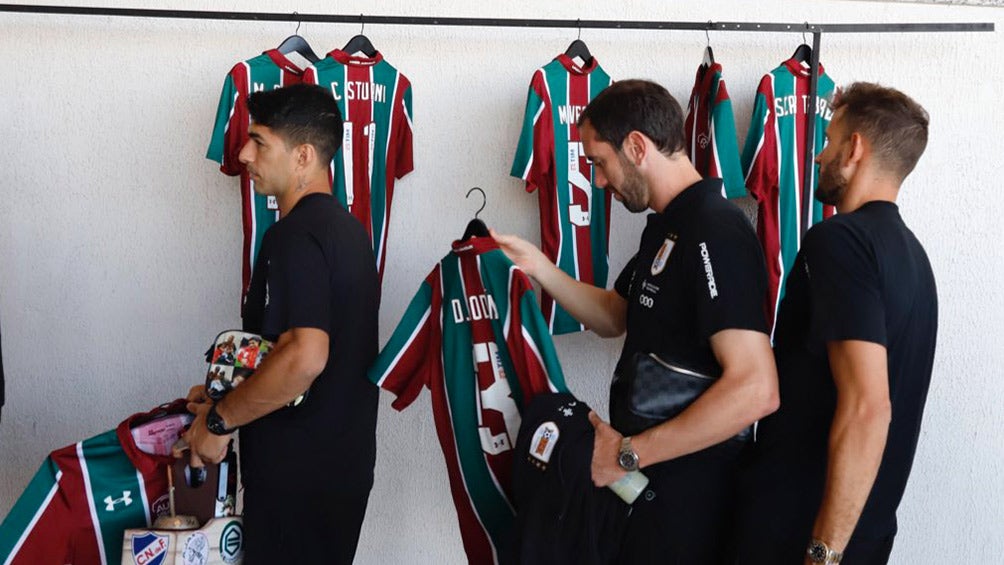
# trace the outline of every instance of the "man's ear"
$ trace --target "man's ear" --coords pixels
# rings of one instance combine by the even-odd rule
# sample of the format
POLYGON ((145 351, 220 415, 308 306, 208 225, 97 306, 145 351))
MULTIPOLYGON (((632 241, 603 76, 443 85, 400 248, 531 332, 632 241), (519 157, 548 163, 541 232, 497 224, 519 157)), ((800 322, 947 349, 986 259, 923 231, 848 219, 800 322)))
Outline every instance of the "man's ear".
POLYGON ((309 166, 317 157, 316 149, 312 144, 304 143, 296 147, 294 154, 297 166, 305 168, 309 166))
POLYGON ((647 139, 642 133, 636 130, 629 132, 622 145, 622 150, 628 159, 633 165, 638 166, 642 163, 648 150, 647 139))
POLYGON ((848 141, 849 150, 843 165, 847 166, 852 165, 858 165, 863 160, 867 147, 867 141, 859 132, 852 132, 848 141))

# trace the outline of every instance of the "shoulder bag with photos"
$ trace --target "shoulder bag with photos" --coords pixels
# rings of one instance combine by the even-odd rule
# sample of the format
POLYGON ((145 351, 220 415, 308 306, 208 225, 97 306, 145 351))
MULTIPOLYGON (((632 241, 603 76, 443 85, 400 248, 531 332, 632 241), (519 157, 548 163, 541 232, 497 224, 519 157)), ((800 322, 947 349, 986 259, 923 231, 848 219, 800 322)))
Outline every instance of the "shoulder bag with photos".
MULTIPOLYGON (((692 369, 681 363, 663 358, 655 354, 635 353, 633 360, 633 374, 629 378, 629 422, 624 434, 631 435, 646 430, 678 415, 711 386, 721 374, 710 374, 692 369)), ((728 440, 744 442, 750 438, 752 433, 750 426, 728 440)))
MULTIPOLYGON (((220 399, 250 376, 274 348, 274 344, 259 335, 238 330, 225 330, 217 335, 206 355, 209 366, 206 378, 206 394, 215 401, 220 399)), ((299 405, 306 396, 305 392, 292 401, 289 406, 299 405)))

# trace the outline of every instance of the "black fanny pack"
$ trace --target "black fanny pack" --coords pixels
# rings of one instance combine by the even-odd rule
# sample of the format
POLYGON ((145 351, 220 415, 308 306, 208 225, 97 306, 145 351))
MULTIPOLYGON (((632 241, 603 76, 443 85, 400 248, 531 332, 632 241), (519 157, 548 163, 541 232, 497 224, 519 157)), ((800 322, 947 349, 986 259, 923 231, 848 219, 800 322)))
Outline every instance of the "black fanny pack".
MULTIPOLYGON (((684 410, 717 381, 720 375, 695 370, 675 361, 664 359, 654 354, 635 353, 627 375, 619 375, 617 380, 623 380, 627 390, 627 409, 622 412, 620 431, 626 435, 634 435, 655 426, 676 416, 684 410)), ((752 435, 752 425, 728 440, 746 442, 752 435)))

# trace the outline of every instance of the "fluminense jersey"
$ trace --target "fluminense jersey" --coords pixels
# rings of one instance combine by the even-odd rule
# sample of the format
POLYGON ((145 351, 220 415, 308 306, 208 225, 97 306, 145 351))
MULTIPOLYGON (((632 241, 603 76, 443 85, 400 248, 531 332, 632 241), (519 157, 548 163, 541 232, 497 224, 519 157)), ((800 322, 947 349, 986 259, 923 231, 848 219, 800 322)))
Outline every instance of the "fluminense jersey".
MULTIPOLYGON (((542 250, 559 268, 577 280, 601 287, 606 287, 608 272, 608 245, 610 210, 610 194, 593 184, 592 164, 586 159, 576 122, 581 112, 593 98, 613 82, 594 57, 588 66, 582 67, 563 54, 535 72, 531 81, 521 134, 510 175, 525 180, 527 192, 538 191, 542 250)), ((586 329, 562 308, 546 293, 542 293, 542 308, 552 335, 580 331, 586 329)))
POLYGON ((464 547, 470 563, 511 563, 509 540, 514 521, 511 485, 513 454, 523 410, 536 394, 567 391, 555 350, 528 278, 502 253, 493 239, 486 237, 454 242, 453 249, 427 276, 390 339, 369 372, 369 379, 397 396, 392 406, 401 411, 413 402, 424 386, 430 389, 437 432, 446 463, 464 547))
POLYGON ((722 74, 722 66, 717 63, 698 67, 694 86, 688 104, 685 130, 688 153, 694 166, 704 178, 723 178, 723 196, 730 198, 746 196, 746 190, 741 166, 732 106, 722 74))
MULTIPOLYGON (((746 172, 746 186, 758 203, 758 233, 767 263, 768 283, 767 314, 769 327, 774 327, 778 307, 784 294, 784 285, 800 245, 801 224, 807 216, 807 206, 812 206, 811 226, 834 213, 833 207, 824 205, 814 198, 808 203, 803 203, 806 116, 811 112, 815 114, 814 137, 814 155, 821 151, 825 143, 825 131, 832 115, 830 105, 835 85, 820 64, 816 101, 810 105, 808 98, 810 79, 809 66, 790 58, 761 79, 743 152, 743 167, 746 172)), ((813 195, 818 175, 818 165, 814 165, 811 178, 813 195)))
POLYGON ((254 182, 238 158, 241 149, 248 140, 250 118, 247 107, 247 99, 250 94, 260 91, 267 91, 302 82, 303 71, 277 50, 273 49, 253 58, 235 65, 226 77, 218 106, 215 124, 207 154, 207 158, 220 163, 220 171, 231 176, 240 175, 243 236, 241 301, 246 293, 255 261, 265 232, 278 218, 278 205, 274 198, 263 196, 254 192, 254 182))
POLYGON ((394 67, 385 61, 379 52, 373 57, 356 57, 340 50, 335 50, 306 70, 303 81, 330 89, 342 114, 344 125, 342 146, 333 158, 330 168, 334 195, 364 226, 371 238, 379 274, 382 279, 386 257, 387 234, 395 182, 413 170, 412 129, 412 93, 410 81, 394 67))
POLYGON ((156 517, 169 512, 167 492, 167 466, 174 461, 172 457, 147 454, 138 448, 130 431, 132 423, 149 420, 155 414, 184 413, 186 402, 181 400, 149 413, 132 415, 115 429, 55 451, 45 460, 0 527, 0 563, 16 565, 57 564, 71 563, 77 565, 120 563, 124 531, 129 528, 148 527, 156 517))

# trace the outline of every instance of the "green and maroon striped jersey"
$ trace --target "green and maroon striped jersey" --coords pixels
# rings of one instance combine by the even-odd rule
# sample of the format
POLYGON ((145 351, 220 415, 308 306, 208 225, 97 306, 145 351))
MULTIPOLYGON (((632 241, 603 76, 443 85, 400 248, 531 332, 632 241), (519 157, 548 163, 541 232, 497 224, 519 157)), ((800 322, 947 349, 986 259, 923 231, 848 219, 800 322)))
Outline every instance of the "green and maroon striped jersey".
POLYGON ((381 280, 384 270, 388 228, 395 182, 413 170, 412 129, 412 91, 410 81, 378 53, 373 57, 357 57, 337 49, 305 71, 304 82, 330 88, 344 119, 343 143, 330 164, 334 195, 366 229, 370 236, 381 280))
POLYGON ((685 132, 688 153, 696 169, 704 178, 721 178, 723 182, 722 195, 729 198, 743 197, 747 194, 743 178, 732 106, 722 74, 722 67, 718 62, 698 67, 694 86, 688 104, 688 110, 685 125, 685 132))
MULTIPOLYGON (((832 115, 830 107, 835 84, 820 64, 816 100, 810 104, 808 97, 810 82, 809 65, 790 58, 761 79, 755 100, 753 113, 743 152, 743 167, 746 172, 746 187, 758 203, 758 233, 767 263, 769 294, 765 308, 772 337, 778 308, 784 293, 784 285, 800 246, 801 223, 808 217, 809 227, 834 213, 833 207, 824 205, 813 197, 810 202, 803 202, 805 150, 805 128, 807 116, 814 115, 814 154, 818 154, 825 146, 825 132, 832 115)), ((813 195, 818 174, 818 165, 813 165, 811 179, 813 195)))
POLYGON ((115 429, 51 452, 0 526, 0 562, 4 565, 72 564, 81 565, 120 563, 124 531, 129 528, 148 527, 156 517, 168 514, 167 467, 175 461, 172 457, 147 454, 138 448, 130 431, 133 423, 140 423, 160 415, 187 413, 185 400, 179 400, 151 412, 130 416, 115 429))
MULTIPOLYGON (((525 180, 527 192, 538 191, 542 250, 559 268, 577 280, 603 288, 608 281, 608 246, 611 194, 594 185, 592 165, 586 158, 576 123, 581 112, 593 98, 612 83, 612 79, 599 65, 595 56, 587 66, 580 66, 566 55, 562 54, 534 73, 530 85, 520 138, 510 175, 525 180)), ((545 291, 542 295, 542 308, 552 334, 570 333, 586 329, 565 311, 545 291)))
POLYGON ((549 333, 527 276, 506 257, 491 237, 454 242, 452 252, 442 259, 425 279, 391 338, 369 371, 369 379, 397 396, 392 406, 401 411, 411 404, 424 387, 431 391, 436 429, 448 469, 452 495, 468 560, 476 564, 513 562, 509 540, 514 520, 511 484, 514 450, 523 410, 536 394, 568 391, 549 333))
POLYGON ((243 234, 241 303, 247 290, 254 264, 265 232, 278 218, 278 205, 274 198, 257 194, 254 190, 254 183, 238 156, 248 137, 250 122, 247 106, 247 99, 250 94, 260 91, 267 91, 302 82, 303 71, 277 50, 273 49, 253 58, 235 65, 226 77, 218 106, 214 128, 206 157, 219 163, 221 172, 231 176, 240 176, 243 234))

